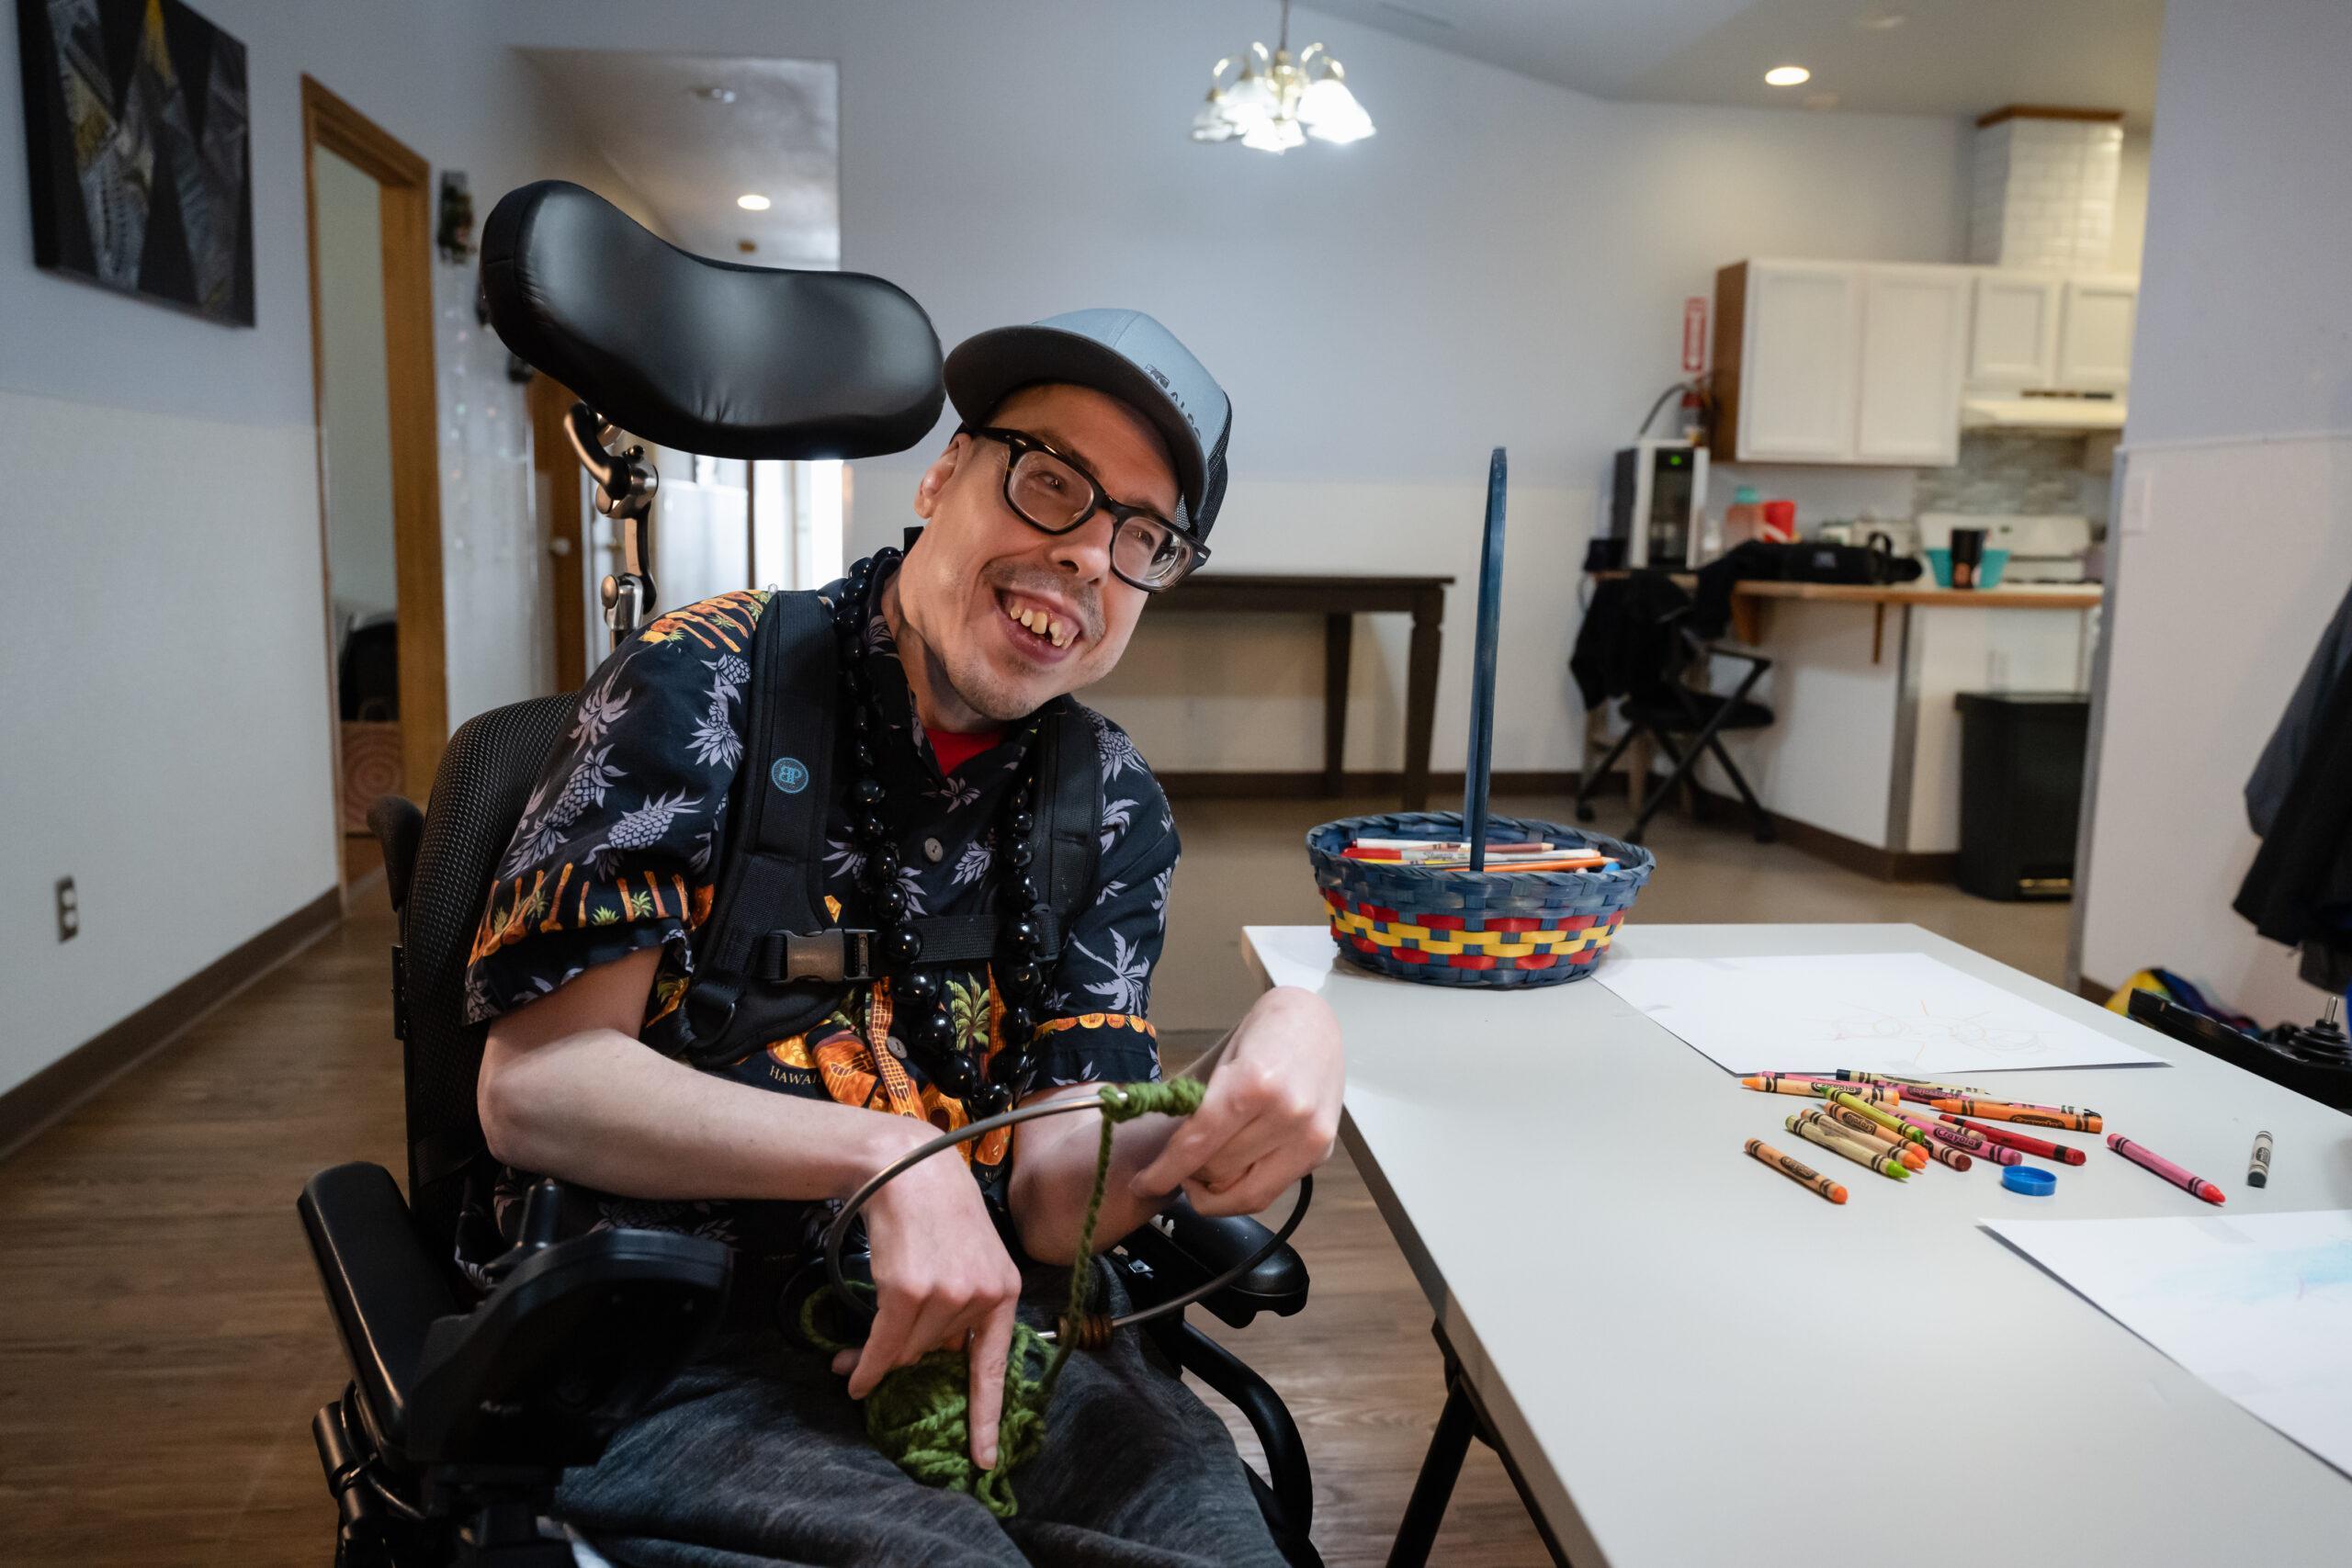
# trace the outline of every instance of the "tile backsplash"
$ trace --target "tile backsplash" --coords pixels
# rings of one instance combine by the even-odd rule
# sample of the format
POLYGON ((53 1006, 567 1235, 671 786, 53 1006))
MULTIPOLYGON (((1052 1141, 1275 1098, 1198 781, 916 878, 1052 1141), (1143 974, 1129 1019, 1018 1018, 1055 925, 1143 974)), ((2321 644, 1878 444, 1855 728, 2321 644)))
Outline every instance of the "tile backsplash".
POLYGON ((1914 489, 1914 512, 2025 514, 2086 513, 2103 520, 2107 490, 2106 478, 2086 473, 2086 437, 2010 432, 1963 432, 1956 466, 1917 470, 1914 489))

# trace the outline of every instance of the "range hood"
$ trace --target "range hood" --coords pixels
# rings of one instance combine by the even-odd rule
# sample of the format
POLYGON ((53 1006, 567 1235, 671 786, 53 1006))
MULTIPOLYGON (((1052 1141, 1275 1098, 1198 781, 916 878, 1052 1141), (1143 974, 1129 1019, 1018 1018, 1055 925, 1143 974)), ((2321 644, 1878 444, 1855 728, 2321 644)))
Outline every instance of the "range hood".
POLYGON ((2125 423, 2127 403, 2120 396, 2090 394, 2030 393, 2022 395, 1997 397, 1970 396, 1962 404, 1962 423, 1963 429, 1995 429, 2079 434, 2120 432, 2125 423))

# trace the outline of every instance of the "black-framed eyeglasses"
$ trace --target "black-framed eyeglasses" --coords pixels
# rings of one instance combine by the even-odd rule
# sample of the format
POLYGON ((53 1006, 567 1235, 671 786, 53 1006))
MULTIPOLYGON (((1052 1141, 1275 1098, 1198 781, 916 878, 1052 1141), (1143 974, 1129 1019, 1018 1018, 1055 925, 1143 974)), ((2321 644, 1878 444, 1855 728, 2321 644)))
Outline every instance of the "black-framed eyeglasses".
POLYGON ((1208 547, 1157 512, 1115 502, 1082 466, 1033 435, 1007 428, 962 426, 959 433, 1001 444, 1008 451, 1003 484, 1005 503, 1026 523, 1049 535, 1069 534, 1102 512, 1113 518, 1110 566, 1121 580, 1147 592, 1158 592, 1179 582, 1209 557, 1208 547))

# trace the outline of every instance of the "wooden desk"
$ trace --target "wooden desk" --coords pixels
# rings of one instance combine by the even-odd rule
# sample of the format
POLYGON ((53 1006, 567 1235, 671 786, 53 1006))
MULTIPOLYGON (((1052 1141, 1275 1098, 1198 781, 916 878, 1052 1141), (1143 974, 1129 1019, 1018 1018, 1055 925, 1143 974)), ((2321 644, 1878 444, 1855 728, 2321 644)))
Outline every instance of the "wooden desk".
MULTIPOLYGON (((1872 662, 1881 658, 1886 608, 1930 606, 1986 609, 2082 610, 2101 604, 2104 588, 2098 583, 2049 583, 1971 590, 1939 587, 1925 577, 1907 583, 1878 585, 1747 580, 1737 582, 1732 592, 1731 630, 1736 641, 1754 648, 1762 639, 1765 608, 1773 602, 1786 600, 1870 604, 1875 608, 1872 662)), ((1678 571, 1670 579, 1688 592, 1696 589, 1696 574, 1678 571)), ((1628 572, 1616 570, 1590 574, 1596 578, 1623 578, 1628 572)))
POLYGON ((1242 954, 1261 979, 1317 988, 1340 1019, 1349 1057, 1341 1137, 1419 1280, 1448 1348, 1449 1396, 1403 1546, 1424 1550, 1474 1427, 1490 1434, 1545 1535, 1580 1568, 1861 1568, 1996 1562, 2041 1546, 2073 1566, 2340 1563, 2352 1535, 2352 1482, 2164 1356, 1980 1227, 1985 1218, 2209 1217, 2352 1207, 2352 1119, 1928 932, 1905 925, 1649 925, 1637 904, 1601 969, 1623 957, 1920 952, 2168 1061, 2169 1066, 1989 1072, 2027 1100, 2098 1106, 2109 1125, 2225 1184, 2228 1207, 2216 1211, 2106 1151, 2098 1135, 2054 1135, 2089 1152, 2046 1199, 2004 1190, 1996 1166, 1928 1169, 1901 1186, 1804 1150, 1850 1188, 1849 1203, 1832 1206, 1743 1156, 1750 1136, 1787 1148, 1782 1097, 1756 1094, 1591 979, 1521 992, 1407 984, 1338 964, 1325 928, 1245 928, 1242 954), (2255 1130, 2272 1130, 2281 1156, 2267 1189, 2239 1180, 2255 1130), (1924 1523, 1887 1528, 1916 1506, 1924 1523))
POLYGON ((1413 618, 1408 664, 1403 809, 1418 812, 1428 806, 1430 750, 1445 590, 1454 580, 1449 576, 1349 576, 1202 572, 1156 601, 1153 612, 1320 614, 1326 618, 1324 790, 1329 796, 1341 793, 1348 684, 1354 616, 1359 614, 1406 613, 1413 618))

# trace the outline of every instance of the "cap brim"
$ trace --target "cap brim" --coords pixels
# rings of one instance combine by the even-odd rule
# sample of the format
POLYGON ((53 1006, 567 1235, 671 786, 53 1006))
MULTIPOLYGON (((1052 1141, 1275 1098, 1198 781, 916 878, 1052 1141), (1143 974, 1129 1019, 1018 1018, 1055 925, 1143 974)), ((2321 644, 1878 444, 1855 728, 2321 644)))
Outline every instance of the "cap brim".
POLYGON ((1106 344, 1084 334, 1040 325, 1014 325, 980 333, 959 344, 944 361, 944 383, 950 401, 966 423, 986 419, 1013 390, 1037 383, 1062 382, 1086 387, 1121 400, 1143 415, 1160 434, 1173 461, 1185 511, 1183 524, 1195 532, 1206 482, 1207 457, 1189 420, 1164 389, 1137 365, 1106 344))

